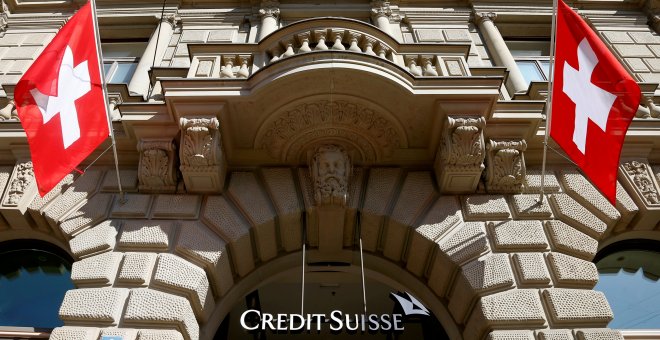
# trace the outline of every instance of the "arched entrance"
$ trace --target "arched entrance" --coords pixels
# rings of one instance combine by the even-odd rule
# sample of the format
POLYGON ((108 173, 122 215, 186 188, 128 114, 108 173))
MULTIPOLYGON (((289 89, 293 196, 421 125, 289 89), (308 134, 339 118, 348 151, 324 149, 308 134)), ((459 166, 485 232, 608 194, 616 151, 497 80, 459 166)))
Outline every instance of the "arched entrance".
POLYGON ((460 332, 443 303, 417 278, 400 270, 400 267, 390 261, 371 254, 364 254, 365 292, 367 315, 373 315, 371 322, 367 316, 363 327, 361 320, 364 310, 360 255, 359 250, 352 252, 352 262, 309 262, 305 265, 304 304, 302 300, 302 252, 295 252, 271 261, 236 285, 231 298, 235 301, 228 311, 224 308, 215 312, 209 325, 223 318, 213 339, 403 339, 461 339, 460 332), (407 315, 391 293, 408 293, 421 303, 430 315, 415 314, 407 315), (307 318, 306 324, 291 320, 291 314, 301 314, 307 318), (281 323, 277 323, 278 314, 284 314, 281 323), (300 327, 310 327, 309 331, 295 329, 300 327), (255 330, 246 330, 241 323, 250 328, 255 330), (393 317, 397 317, 396 330, 393 317), (279 326, 287 329, 278 331, 279 326), (354 324, 356 316, 359 324, 354 324))

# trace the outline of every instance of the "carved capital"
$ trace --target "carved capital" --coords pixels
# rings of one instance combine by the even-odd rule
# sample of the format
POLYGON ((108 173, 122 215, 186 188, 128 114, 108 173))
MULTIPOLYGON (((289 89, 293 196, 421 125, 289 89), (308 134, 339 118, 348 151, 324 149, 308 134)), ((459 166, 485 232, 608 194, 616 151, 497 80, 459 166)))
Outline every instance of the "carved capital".
POLYGON ((524 140, 506 141, 498 141, 490 140, 487 146, 487 151, 486 160, 487 166, 486 173, 486 188, 489 193, 521 193, 524 180, 526 173, 526 169, 524 155, 527 145, 524 140))
POLYGON ((138 148, 140 156, 138 171, 139 187, 140 191, 149 192, 176 192, 177 177, 175 164, 176 160, 175 154, 176 148, 171 139, 145 139, 139 141, 138 148))
POLYGON ((347 200, 348 190, 348 181, 352 168, 350 158, 345 150, 339 146, 331 144, 319 146, 315 151, 309 163, 312 178, 314 185, 314 193, 316 205, 334 205, 345 206, 347 200))
POLYGON ((481 24, 482 22, 489 21, 493 22, 496 18, 497 14, 493 12, 478 12, 474 14, 476 24, 481 24))
POLYGON ((397 8, 393 9, 389 1, 377 0, 373 0, 371 3, 371 13, 374 18, 383 17, 387 17, 391 23, 397 23, 401 22, 402 18, 398 12, 397 8))
POLYGON ((279 1, 273 0, 266 0, 261 2, 261 7, 259 10, 259 14, 262 18, 267 17, 272 17, 276 19, 278 19, 280 14, 280 10, 279 8, 280 4, 279 1))
POLYGON ((471 193, 475 191, 484 169, 485 147, 483 133, 486 122, 483 117, 447 117, 443 131, 442 139, 436 156, 435 169, 438 182, 442 191, 446 193, 471 193))
POLYGON ((647 206, 660 206, 660 194, 658 190, 658 186, 655 180, 650 166, 644 161, 634 160, 622 163, 621 168, 627 180, 632 186, 634 190, 647 206))
POLYGON ((222 186, 224 182, 226 166, 222 151, 220 134, 219 130, 220 124, 217 118, 213 116, 202 116, 198 117, 185 117, 180 119, 181 137, 181 143, 179 156, 181 164, 180 168, 186 188, 190 192, 202 192, 204 193, 213 192, 217 193, 222 191, 222 186))

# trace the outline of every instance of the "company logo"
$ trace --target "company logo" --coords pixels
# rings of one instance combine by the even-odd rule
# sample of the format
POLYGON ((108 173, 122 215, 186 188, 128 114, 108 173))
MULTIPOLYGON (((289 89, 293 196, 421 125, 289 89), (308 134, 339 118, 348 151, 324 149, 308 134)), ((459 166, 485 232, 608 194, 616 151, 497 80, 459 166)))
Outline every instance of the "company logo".
POLYGON ((345 331, 354 332, 358 331, 365 332, 381 332, 404 331, 403 321, 406 316, 429 316, 430 312, 416 299, 408 293, 391 293, 391 295, 400 305, 404 314, 353 314, 345 313, 337 309, 328 314, 315 313, 311 314, 272 314, 253 309, 249 309, 242 313, 240 320, 241 327, 248 331, 263 331, 270 330, 274 332, 308 332, 315 331, 319 332, 327 326, 331 332, 340 332, 345 331))
POLYGON ((391 293, 391 296, 395 298, 399 303, 403 310, 406 316, 414 315, 418 315, 429 316, 430 314, 428 310, 416 299, 408 293, 406 291, 404 297, 402 293, 394 294, 396 293, 391 293))

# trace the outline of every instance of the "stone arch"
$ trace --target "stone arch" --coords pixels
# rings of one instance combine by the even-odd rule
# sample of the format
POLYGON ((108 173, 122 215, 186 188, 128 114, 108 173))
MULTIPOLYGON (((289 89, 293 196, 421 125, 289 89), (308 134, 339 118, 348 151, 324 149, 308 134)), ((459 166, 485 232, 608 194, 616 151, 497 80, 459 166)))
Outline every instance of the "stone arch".
MULTIPOLYGON (((351 181, 347 205, 342 212, 343 231, 351 232, 359 219, 366 252, 422 283, 434 296, 424 300, 430 304, 443 303, 465 339, 499 338, 513 334, 531 339, 534 334, 619 334, 604 328, 613 316, 604 295, 591 290, 598 278, 591 261, 603 233, 634 215, 637 208, 626 192, 621 190, 617 209, 603 208, 604 200, 580 174, 568 169, 552 170, 548 180, 549 199, 539 206, 535 202, 539 176, 537 170, 528 170, 524 194, 496 195, 441 196, 436 190, 431 172, 395 168, 357 168, 351 181)), ((233 171, 224 195, 169 195, 127 193, 122 204, 111 177, 101 168, 58 188, 57 193, 45 199, 32 217, 33 229, 55 226, 68 241, 75 259, 75 290, 68 292, 59 314, 66 325, 53 331, 52 339, 95 339, 100 335, 120 334, 126 339, 144 339, 156 335, 166 339, 208 339, 206 327, 238 283, 286 255, 296 253, 300 247, 302 223, 306 221, 313 245, 314 216, 319 210, 313 203, 307 168, 264 168, 252 171, 233 171)), ((127 183, 136 184, 136 171, 121 171, 127 183)), ((342 238, 343 245, 350 244, 350 238, 342 238)), ((317 242, 323 241, 317 230, 317 242)))

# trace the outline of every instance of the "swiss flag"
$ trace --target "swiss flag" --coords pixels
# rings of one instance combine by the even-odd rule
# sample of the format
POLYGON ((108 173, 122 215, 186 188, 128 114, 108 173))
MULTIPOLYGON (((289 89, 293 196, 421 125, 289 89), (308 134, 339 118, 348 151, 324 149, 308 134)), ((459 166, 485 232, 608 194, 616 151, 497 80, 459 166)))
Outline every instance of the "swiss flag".
POLYGON ((15 100, 19 118, 26 133, 31 153, 35 176, 40 195, 44 195, 73 170, 100 144, 109 136, 109 126, 96 46, 95 32, 90 3, 81 8, 63 27, 23 76, 17 85, 15 91, 15 100))
POLYGON ((583 19, 563 2, 559 1, 557 17, 555 72, 552 96, 551 130, 550 134, 553 138, 614 206, 616 200, 616 180, 620 154, 626 132, 637 110, 641 96, 640 88, 614 56, 583 19))

